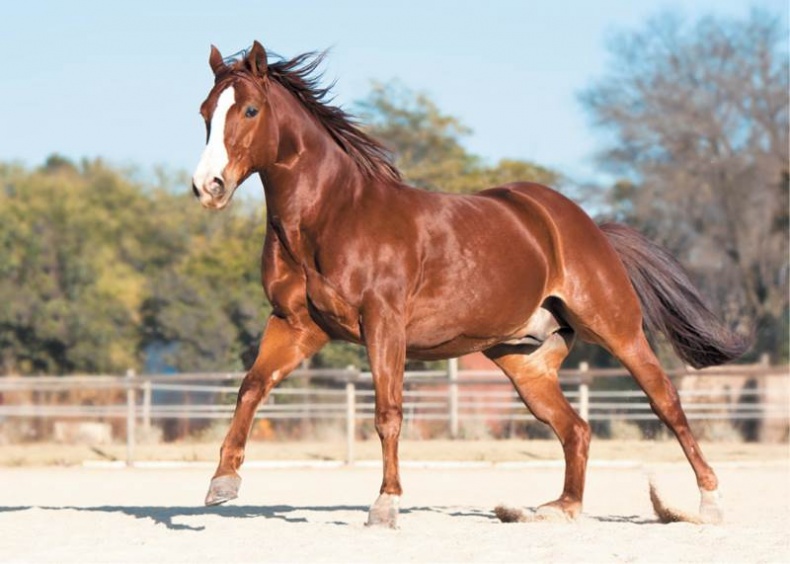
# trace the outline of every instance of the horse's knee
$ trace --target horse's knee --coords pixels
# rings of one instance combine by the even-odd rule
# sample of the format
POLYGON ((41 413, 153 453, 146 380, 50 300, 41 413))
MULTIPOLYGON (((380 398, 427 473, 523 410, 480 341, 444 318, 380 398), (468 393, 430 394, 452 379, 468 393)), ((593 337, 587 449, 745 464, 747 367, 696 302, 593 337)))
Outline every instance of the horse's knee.
POLYGON ((243 379, 238 392, 238 402, 244 404, 252 404, 256 406, 268 389, 272 387, 275 382, 272 375, 250 371, 243 379))
POLYGON ((377 432, 381 438, 396 437, 400 434, 402 418, 402 408, 399 406, 391 406, 389 407, 377 410, 375 418, 375 427, 377 432))
POLYGON ((263 394, 263 390, 262 386, 250 386, 244 387, 244 386, 239 390, 238 397, 238 404, 257 406, 263 394))

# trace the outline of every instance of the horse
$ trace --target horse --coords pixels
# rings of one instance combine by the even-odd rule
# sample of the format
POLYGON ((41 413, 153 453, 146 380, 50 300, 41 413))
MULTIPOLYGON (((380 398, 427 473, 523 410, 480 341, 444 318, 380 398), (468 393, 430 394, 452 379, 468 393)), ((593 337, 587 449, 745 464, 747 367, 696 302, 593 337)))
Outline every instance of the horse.
POLYGON ((320 87, 316 70, 323 56, 312 53, 269 61, 264 47, 257 41, 237 57, 225 59, 213 44, 208 58, 215 82, 200 109, 207 131, 207 141, 192 179, 192 190, 203 207, 219 211, 227 206, 241 182, 257 172, 265 191, 267 227, 261 261, 263 290, 272 307, 255 361, 240 384, 236 406, 205 501, 210 506, 237 498, 247 438, 257 407, 280 381, 334 338, 366 346, 375 390, 375 427, 382 446, 383 476, 379 494, 368 511, 367 524, 396 528, 402 487, 399 475, 398 445, 402 416, 405 359, 438 360, 481 351, 502 369, 533 416, 551 427, 562 444, 566 466, 561 496, 538 507, 537 516, 573 520, 581 513, 591 432, 588 424, 576 413, 561 391, 557 372, 577 337, 605 348, 627 368, 647 396, 654 412, 675 434, 695 474, 701 494, 700 512, 705 523, 721 520, 718 479, 693 436, 674 387, 660 365, 646 335, 661 332, 683 361, 698 368, 734 360, 746 350, 745 340, 732 333, 714 316, 678 262, 665 250, 628 226, 595 223, 578 205, 551 188, 528 182, 506 184, 468 195, 431 192, 406 185, 384 145, 363 131, 349 114, 325 100, 330 89, 320 87))

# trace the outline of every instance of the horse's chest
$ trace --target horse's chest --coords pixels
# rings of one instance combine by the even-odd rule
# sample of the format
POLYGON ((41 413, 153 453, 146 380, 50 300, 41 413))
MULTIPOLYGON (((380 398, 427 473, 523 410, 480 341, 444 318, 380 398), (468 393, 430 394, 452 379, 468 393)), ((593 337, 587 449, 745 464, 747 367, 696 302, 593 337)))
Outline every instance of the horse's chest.
POLYGON ((264 285, 266 293, 275 313, 288 317, 294 316, 299 317, 307 315, 332 338, 359 341, 360 336, 358 307, 342 295, 335 286, 319 273, 307 266, 300 272, 293 272, 289 275, 276 277, 264 275, 264 285))
POLYGON ((306 282, 305 287, 305 295, 311 316, 331 337, 355 341, 360 341, 360 322, 359 305, 342 293, 339 288, 319 272, 309 267, 305 267, 306 282))
POLYGON ((278 222, 272 220, 264 247, 263 274, 263 283, 266 294, 276 313, 286 316, 300 316, 307 315, 328 334, 333 338, 359 341, 360 336, 359 321, 359 305, 356 300, 349 298, 348 288, 342 289, 316 269, 315 260, 309 260, 308 257, 315 258, 316 253, 305 253, 305 240, 296 235, 286 233, 278 222))
POLYGON ((300 315, 306 308, 307 301, 306 292, 306 276, 298 258, 284 241, 276 223, 270 223, 270 228, 267 233, 264 245, 262 260, 262 282, 265 293, 274 310, 278 315, 289 316, 300 315))

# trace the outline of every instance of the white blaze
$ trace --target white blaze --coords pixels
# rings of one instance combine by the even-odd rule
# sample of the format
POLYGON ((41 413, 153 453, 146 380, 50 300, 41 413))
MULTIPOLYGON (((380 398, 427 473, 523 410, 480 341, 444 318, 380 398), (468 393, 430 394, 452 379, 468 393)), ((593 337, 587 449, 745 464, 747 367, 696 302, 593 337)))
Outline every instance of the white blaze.
POLYGON ((229 161, 227 149, 224 142, 225 124, 228 111, 235 102, 235 89, 231 86, 221 92, 218 98, 216 107, 211 119, 209 139, 198 164, 193 179, 194 185, 200 190, 215 177, 222 178, 222 174, 229 161))

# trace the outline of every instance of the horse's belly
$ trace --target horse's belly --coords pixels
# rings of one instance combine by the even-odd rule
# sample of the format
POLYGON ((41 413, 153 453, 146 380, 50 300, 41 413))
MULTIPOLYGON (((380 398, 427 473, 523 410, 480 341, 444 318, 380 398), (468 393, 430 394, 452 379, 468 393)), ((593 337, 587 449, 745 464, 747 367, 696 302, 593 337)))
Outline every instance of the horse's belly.
POLYGON ((476 300, 469 292, 462 292, 454 299, 447 300, 441 307, 434 303, 414 306, 415 312, 407 326, 407 356, 418 359, 431 359, 452 357, 484 350, 504 341, 522 336, 529 321, 535 314, 545 297, 543 284, 530 288, 527 283, 514 290, 507 288, 501 293, 494 292, 476 300))
POLYGON ((490 348, 501 342, 501 338, 487 337, 489 338, 481 338, 469 337, 461 335, 445 342, 436 344, 432 346, 424 343, 407 346, 406 354, 408 358, 416 360, 438 360, 457 357, 485 350, 490 348))

